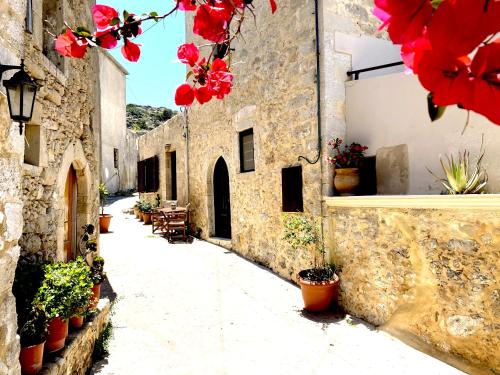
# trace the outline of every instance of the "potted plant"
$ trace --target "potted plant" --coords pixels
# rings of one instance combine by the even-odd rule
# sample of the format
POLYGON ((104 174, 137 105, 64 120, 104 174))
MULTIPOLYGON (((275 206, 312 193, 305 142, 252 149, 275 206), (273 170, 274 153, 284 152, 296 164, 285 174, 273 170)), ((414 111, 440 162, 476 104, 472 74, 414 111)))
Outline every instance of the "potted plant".
POLYGON ((143 200, 140 200, 137 204, 139 216, 138 215, 139 221, 143 221, 144 217, 143 216, 143 211, 142 206, 147 202, 143 200))
POLYGON ((358 187, 360 182, 359 171, 359 161, 365 156, 365 152, 368 148, 367 146, 363 146, 358 143, 352 143, 348 146, 343 144, 343 140, 339 138, 329 140, 328 145, 333 151, 334 155, 327 157, 327 162, 335 167, 334 178, 333 182, 335 189, 339 195, 353 195, 358 187))
POLYGON ((74 269, 73 276, 78 278, 77 279, 72 291, 72 310, 70 320, 71 327, 80 328, 83 326, 84 318, 91 310, 89 307, 89 302, 93 294, 91 289, 93 286, 93 281, 91 275, 91 269, 80 257, 77 261, 73 262, 74 269))
POLYGON ((104 208, 107 198, 109 195, 109 193, 105 184, 102 183, 98 185, 98 186, 101 210, 101 213, 99 217, 99 222, 100 232, 103 233, 107 233, 109 230, 110 223, 111 221, 112 215, 104 213, 104 208))
POLYGON ((133 207, 134 215, 135 213, 136 218, 139 218, 140 213, 140 209, 139 208, 140 203, 138 200, 133 207))
POLYGON ((92 293, 91 299, 90 308, 95 309, 99 301, 100 297, 101 286, 104 281, 106 277, 104 270, 104 262, 105 264, 104 258, 98 256, 93 259, 92 264, 90 268, 92 283, 93 284, 91 289, 92 293))
POLYGON ((152 204, 146 201, 144 201, 141 206, 140 209, 142 213, 143 220, 145 225, 151 224, 152 222, 151 218, 152 214, 152 210, 153 208, 152 204))
POLYGON ((284 233, 284 238, 295 250, 300 249, 307 249, 313 253, 314 267, 309 269, 301 270, 298 274, 298 280, 301 287, 305 310, 315 312, 326 311, 337 297, 339 280, 335 272, 335 266, 326 264, 324 258, 325 250, 320 233, 320 227, 319 220, 311 216, 303 215, 288 214, 283 217, 284 233))
POLYGON ((21 369, 24 374, 36 374, 41 370, 43 362, 43 352, 47 334, 47 321, 43 306, 34 302, 36 294, 44 278, 43 263, 39 261, 23 257, 18 260, 12 291, 16 299, 16 303, 18 330, 21 344, 20 358, 21 369))
POLYGON ((90 289, 92 285, 89 268, 80 256, 76 261, 66 263, 60 262, 55 263, 44 266, 44 278, 35 298, 36 303, 43 307, 47 316, 49 322, 48 327, 48 335, 46 343, 46 350, 49 352, 55 352, 60 350, 64 347, 66 338, 68 333, 68 321, 77 311, 81 305, 81 300, 87 298, 87 304, 91 294, 90 289))

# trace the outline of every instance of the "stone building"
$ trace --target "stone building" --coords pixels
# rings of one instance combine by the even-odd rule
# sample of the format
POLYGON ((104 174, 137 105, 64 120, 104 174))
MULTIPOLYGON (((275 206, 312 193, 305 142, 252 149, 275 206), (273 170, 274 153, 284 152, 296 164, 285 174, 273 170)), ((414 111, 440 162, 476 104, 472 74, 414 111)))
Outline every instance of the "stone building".
MULTIPOLYGON (((14 299, 11 290, 14 273, 19 255, 35 255, 45 259, 67 260, 75 257, 77 239, 82 225, 89 223, 97 224, 98 202, 100 113, 99 108, 98 62, 96 54, 90 52, 84 60, 61 59, 53 49, 53 35, 58 34, 64 26, 63 22, 92 26, 90 9, 93 1, 57 0, 32 1, 28 0, 0 0, 0 17, 3 27, 0 33, 0 63, 19 65, 20 59, 24 59, 28 73, 38 85, 34 114, 23 135, 19 135, 18 124, 11 122, 2 86, 0 96, 0 238, 0 316, 0 374, 19 374, 20 370, 18 361, 19 343, 16 333, 16 316, 14 299)), ((7 72, 2 78, 7 79, 13 73, 7 72)))
POLYGON ((101 182, 106 184, 108 191, 112 194, 121 191, 135 190, 137 182, 137 135, 128 129, 126 125, 126 77, 128 73, 106 50, 100 50, 99 54, 100 96, 101 118, 101 182))
MULTIPOLYGON (((312 266, 311 254, 293 251, 282 239, 282 214, 299 211, 322 218, 322 229, 330 260, 339 266, 341 281, 340 303, 349 312, 385 329, 403 340, 468 371, 481 371, 478 367, 500 370, 496 348, 499 342, 494 310, 498 308, 498 230, 498 216, 494 213, 500 200, 496 194, 473 197, 440 197, 432 176, 420 173, 425 164, 438 171, 439 155, 458 145, 470 144, 482 130, 488 133, 490 156, 485 160, 491 169, 490 192, 496 192, 500 183, 495 162, 498 151, 498 129, 475 115, 472 133, 460 139, 461 127, 455 128, 459 110, 451 110, 438 130, 439 139, 428 141, 433 133, 426 115, 425 94, 416 81, 402 76, 402 66, 362 74, 360 81, 351 81, 346 72, 400 61, 399 50, 376 31, 378 23, 371 14, 372 1, 286 1, 279 1, 279 11, 272 16, 266 1, 255 2, 258 32, 252 22, 245 23, 242 39, 236 42, 233 56, 235 79, 233 91, 226 99, 192 107, 139 139, 139 159, 152 166, 144 172, 152 175, 141 196, 152 201, 178 199, 180 204, 191 203, 191 219, 202 231, 203 238, 231 249, 289 279, 296 280, 297 271, 312 266), (378 196, 354 197, 332 197, 333 169, 324 161, 328 152, 326 140, 336 137, 367 144, 376 166, 378 196), (387 97, 400 104, 395 111, 387 97), (449 140, 448 150, 439 149, 449 140), (400 194, 422 194, 417 197, 400 194)), ((188 14, 186 24, 187 42, 200 42, 192 33, 192 18, 188 14)))

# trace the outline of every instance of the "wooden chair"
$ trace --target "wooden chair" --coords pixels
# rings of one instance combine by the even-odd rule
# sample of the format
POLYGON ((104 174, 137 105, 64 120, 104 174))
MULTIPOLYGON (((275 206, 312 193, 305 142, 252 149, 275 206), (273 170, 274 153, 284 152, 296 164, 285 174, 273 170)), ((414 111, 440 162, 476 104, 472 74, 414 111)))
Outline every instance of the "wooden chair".
POLYGON ((187 222, 187 212, 183 211, 175 211, 165 215, 166 219, 165 227, 167 236, 169 242, 173 242, 174 238, 180 237, 182 236, 183 241, 187 242, 186 228, 187 222))
POLYGON ((166 219, 164 214, 160 211, 156 209, 155 208, 152 212, 152 233, 158 233, 163 234, 167 233, 166 224, 166 219))

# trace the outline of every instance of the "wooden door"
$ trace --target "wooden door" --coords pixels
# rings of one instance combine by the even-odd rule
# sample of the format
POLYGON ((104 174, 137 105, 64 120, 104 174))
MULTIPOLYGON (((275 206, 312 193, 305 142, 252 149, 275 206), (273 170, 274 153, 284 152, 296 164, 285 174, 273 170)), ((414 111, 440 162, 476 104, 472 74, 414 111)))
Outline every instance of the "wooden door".
POLYGON ((223 238, 231 239, 231 224, 230 201, 230 192, 228 168, 222 156, 217 162, 214 171, 214 176, 213 180, 214 186, 214 205, 215 227, 215 236, 223 238))
POLYGON ((77 195, 77 181, 76 172, 72 166, 70 166, 67 176, 66 182, 64 199, 65 203, 64 224, 64 229, 65 233, 64 238, 64 248, 67 261, 75 259, 76 255, 76 217, 77 195))

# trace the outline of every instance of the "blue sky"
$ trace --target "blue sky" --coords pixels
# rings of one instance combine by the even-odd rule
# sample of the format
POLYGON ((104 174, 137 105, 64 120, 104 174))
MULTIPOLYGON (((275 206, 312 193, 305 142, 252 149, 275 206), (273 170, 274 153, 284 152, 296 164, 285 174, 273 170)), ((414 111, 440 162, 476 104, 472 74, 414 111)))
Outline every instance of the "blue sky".
MULTIPOLYGON (((156 106, 164 106, 172 109, 176 108, 174 101, 174 93, 177 86, 183 82, 186 73, 185 66, 177 61, 176 52, 179 45, 183 43, 185 38, 184 23, 184 12, 177 12, 163 21, 161 21, 149 30, 151 26, 155 25, 155 21, 148 21, 142 25, 143 34, 133 41, 142 45, 139 62, 131 63, 124 59, 120 51, 121 45, 109 52, 130 72, 127 78, 127 103, 131 103, 156 106)), ((124 9, 131 13, 140 14, 155 11, 159 14, 163 14, 172 9, 173 1, 165 0, 147 0, 143 1, 131 0, 98 0, 97 3, 112 6, 121 14, 124 9)))

